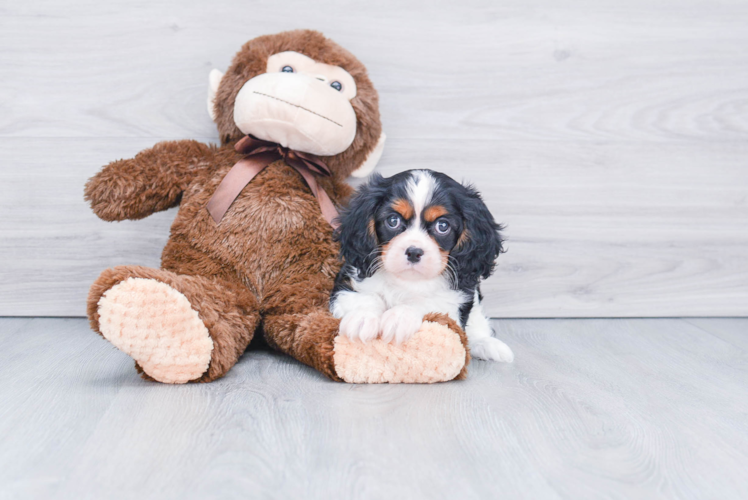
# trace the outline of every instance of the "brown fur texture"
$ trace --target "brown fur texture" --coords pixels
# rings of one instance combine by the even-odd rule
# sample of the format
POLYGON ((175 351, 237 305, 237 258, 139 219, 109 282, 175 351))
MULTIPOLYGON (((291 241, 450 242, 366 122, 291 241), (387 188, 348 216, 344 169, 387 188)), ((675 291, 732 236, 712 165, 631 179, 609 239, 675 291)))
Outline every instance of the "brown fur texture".
MULTIPOLYGON (((337 379, 332 362, 332 342, 339 324, 328 312, 329 295, 339 267, 337 245, 332 239, 332 228, 322 216, 317 201, 299 174, 281 160, 271 164, 247 186, 218 226, 204 208, 218 184, 240 156, 235 154, 231 145, 204 149, 205 157, 178 157, 181 147, 190 151, 191 141, 161 144, 138 155, 133 160, 114 162, 88 183, 86 194, 98 216, 110 220, 142 217, 145 212, 168 204, 154 200, 153 191, 165 178, 186 184, 182 187, 171 185, 164 191, 180 190, 174 199, 181 200, 180 209, 172 226, 170 238, 162 254, 162 269, 123 266, 106 270, 92 286, 88 301, 88 312, 92 328, 98 332, 98 301, 107 290, 128 277, 150 278, 163 282, 185 295, 206 324, 215 346, 210 368, 198 381, 210 381, 225 374, 249 344, 262 316, 265 336, 270 345, 337 379), (173 160, 172 167, 184 165, 185 169, 177 174, 170 170, 160 177, 161 170, 151 162, 155 150, 173 160), (141 173, 138 185, 126 176, 117 178, 112 167, 141 173), (107 198, 96 196, 100 190, 106 193, 107 198), (100 180, 109 184, 103 191, 100 180)), ((327 179, 326 189, 335 202, 351 189, 336 179, 327 179)))
POLYGON ((357 131, 352 145, 345 151, 335 156, 322 157, 323 161, 341 178, 346 178, 350 173, 361 165, 377 143, 382 130, 379 114, 378 95, 363 64, 348 51, 318 32, 310 30, 298 30, 271 35, 261 36, 247 42, 233 60, 231 66, 223 76, 216 95, 214 110, 221 140, 224 145, 237 140, 243 135, 234 122, 233 113, 236 96, 245 82, 251 78, 266 71, 268 57, 274 54, 287 51, 295 51, 323 63, 338 66, 347 71, 355 80, 358 94, 350 101, 357 117, 357 131))
MULTIPOLYGON (((329 296, 339 267, 338 244, 333 241, 332 228, 322 215, 318 202, 298 172, 280 160, 263 169, 243 190, 218 225, 205 209, 208 201, 230 168, 244 156, 234 152, 234 144, 242 135, 233 123, 233 102, 243 83, 265 70, 268 55, 292 49, 324 63, 342 66, 355 78, 359 94, 351 101, 358 118, 357 134, 351 148, 336 156, 324 158, 334 175, 318 179, 334 203, 342 205, 352 190, 343 180, 364 161, 377 142, 381 131, 377 95, 366 73, 366 68, 347 51, 313 31, 295 31, 256 38, 244 45, 220 83, 215 103, 216 119, 223 145, 218 147, 189 140, 162 142, 130 159, 111 163, 86 183, 85 196, 95 213, 104 220, 140 219, 158 211, 179 206, 162 259, 161 270, 135 266, 121 266, 104 271, 91 288, 88 299, 88 314, 92 329, 100 333, 98 303, 105 292, 130 276, 161 281, 184 295, 205 324, 215 346, 207 372, 194 381, 207 382, 223 376, 237 361, 257 331, 263 331, 268 344, 338 381, 333 362, 333 342, 340 324, 328 311, 329 296)), ((452 322, 448 325, 460 333, 461 329, 452 322)))

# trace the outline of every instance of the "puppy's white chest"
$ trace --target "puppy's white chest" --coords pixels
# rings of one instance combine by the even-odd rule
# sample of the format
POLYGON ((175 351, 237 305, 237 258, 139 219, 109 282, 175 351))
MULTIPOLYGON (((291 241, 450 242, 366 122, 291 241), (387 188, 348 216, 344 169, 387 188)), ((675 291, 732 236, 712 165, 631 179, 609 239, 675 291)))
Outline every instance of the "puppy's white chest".
POLYGON ((459 307, 468 300, 463 293, 451 289, 445 279, 440 277, 433 280, 413 281, 399 280, 380 272, 359 282, 353 282, 353 289, 359 293, 375 295, 382 299, 388 309, 401 305, 406 305, 414 308, 424 315, 433 312, 446 314, 459 323, 459 307))

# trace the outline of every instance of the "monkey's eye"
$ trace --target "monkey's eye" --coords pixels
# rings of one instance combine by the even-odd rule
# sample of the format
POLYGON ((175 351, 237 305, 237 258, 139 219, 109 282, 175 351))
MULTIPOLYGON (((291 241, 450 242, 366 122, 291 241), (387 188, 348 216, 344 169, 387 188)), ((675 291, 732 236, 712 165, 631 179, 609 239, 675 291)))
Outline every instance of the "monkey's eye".
POLYGON ((391 229, 397 229, 401 224, 401 217, 393 214, 388 217, 385 222, 387 226, 391 229))
POLYGON ((434 227, 436 232, 441 235, 445 235, 448 234, 451 229, 450 225, 448 221, 443 219, 440 219, 436 222, 434 227))
POLYGON ((294 69, 290 66, 287 65, 282 68, 281 71, 287 73, 293 73, 294 71, 294 69))
POLYGON ((333 88, 338 91, 341 91, 342 89, 342 85, 341 83, 337 81, 334 81, 329 85, 333 88))

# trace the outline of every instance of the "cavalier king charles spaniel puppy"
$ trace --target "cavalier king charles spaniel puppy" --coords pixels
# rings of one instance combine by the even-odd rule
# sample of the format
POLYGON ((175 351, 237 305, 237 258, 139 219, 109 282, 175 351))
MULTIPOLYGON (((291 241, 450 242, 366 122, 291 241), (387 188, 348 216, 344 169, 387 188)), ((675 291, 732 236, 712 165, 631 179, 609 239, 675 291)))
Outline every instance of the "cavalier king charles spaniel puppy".
POLYGON ((375 174, 367 184, 361 186, 340 218, 340 225, 336 233, 344 263, 335 283, 330 305, 332 315, 341 319, 340 334, 363 342, 379 337, 388 342, 404 342, 419 330, 424 315, 431 312, 445 313, 461 325, 466 332, 472 356, 481 359, 512 362, 514 355, 508 346, 493 336, 490 324, 481 307, 480 281, 492 275, 496 259, 502 251, 501 227, 497 224, 478 193, 471 187, 462 185, 446 175, 428 170, 411 170, 386 178, 375 174))

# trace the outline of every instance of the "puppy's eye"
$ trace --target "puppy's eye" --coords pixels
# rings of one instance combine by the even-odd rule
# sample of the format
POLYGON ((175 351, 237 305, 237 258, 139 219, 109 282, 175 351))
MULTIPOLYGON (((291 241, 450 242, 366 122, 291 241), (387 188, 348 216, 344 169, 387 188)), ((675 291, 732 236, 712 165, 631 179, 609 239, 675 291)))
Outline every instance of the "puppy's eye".
POLYGON ((329 85, 333 88, 338 91, 341 91, 342 89, 342 85, 341 83, 337 81, 334 81, 329 85))
POLYGON ((294 70, 291 66, 285 65, 281 70, 281 72, 289 73, 293 73, 294 71, 294 70))
POLYGON ((386 220, 386 222, 387 226, 391 229, 397 229, 401 224, 401 220, 400 216, 396 215, 390 215, 386 220))
POLYGON ((436 232, 441 235, 444 235, 449 233, 451 229, 449 222, 443 219, 439 219, 436 223, 434 227, 436 232))

